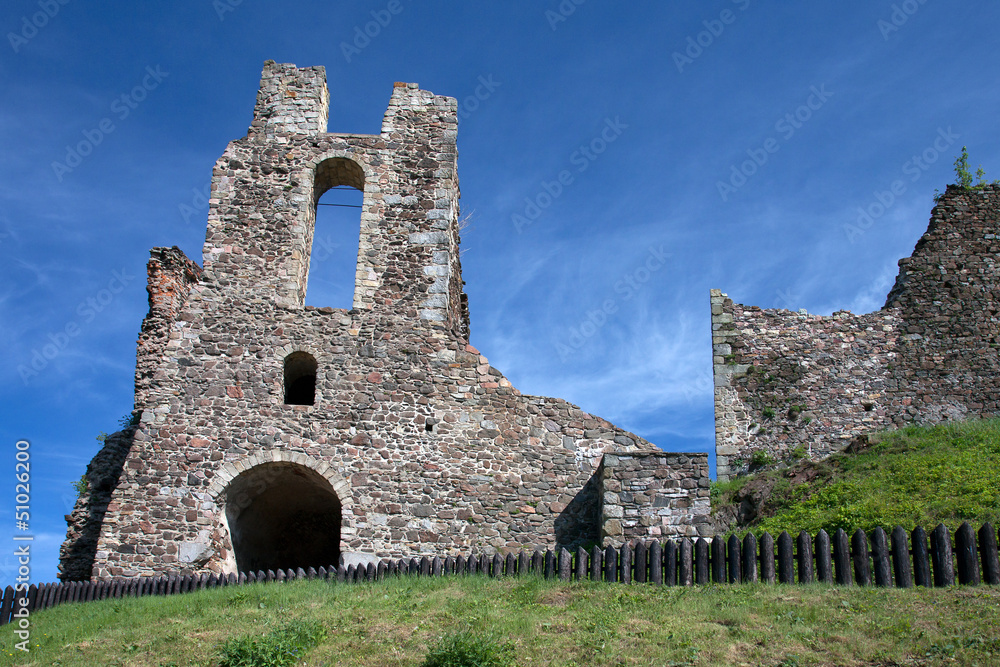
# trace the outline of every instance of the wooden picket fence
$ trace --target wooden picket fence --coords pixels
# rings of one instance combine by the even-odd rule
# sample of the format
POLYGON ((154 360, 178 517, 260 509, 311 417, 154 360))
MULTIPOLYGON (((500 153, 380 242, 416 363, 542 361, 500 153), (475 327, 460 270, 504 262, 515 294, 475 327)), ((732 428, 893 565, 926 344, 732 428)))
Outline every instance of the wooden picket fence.
POLYGON ((841 528, 831 537, 821 529, 814 538, 802 530, 795 539, 783 531, 775 541, 770 534, 737 536, 675 540, 587 549, 511 553, 409 558, 382 561, 364 566, 339 566, 220 575, 212 574, 131 578, 102 581, 32 584, 24 594, 7 585, 0 606, 0 626, 11 622, 22 608, 32 612, 71 602, 184 593, 202 589, 262 582, 281 582, 299 579, 321 579, 347 583, 379 580, 391 576, 434 576, 483 574, 492 577, 538 574, 547 578, 677 586, 755 582, 788 584, 820 582, 843 585, 895 587, 1000 584, 997 531, 987 522, 976 532, 966 522, 952 535, 942 523, 928 535, 920 526, 909 533, 898 525, 888 536, 880 527, 868 534, 859 529, 850 538, 841 528), (27 598, 26 606, 16 598, 27 598))

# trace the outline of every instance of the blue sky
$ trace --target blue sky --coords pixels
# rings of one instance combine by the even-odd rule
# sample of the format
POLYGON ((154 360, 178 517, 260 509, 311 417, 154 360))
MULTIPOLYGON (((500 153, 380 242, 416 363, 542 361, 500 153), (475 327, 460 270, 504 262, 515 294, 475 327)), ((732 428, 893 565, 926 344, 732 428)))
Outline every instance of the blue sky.
MULTIPOLYGON (((718 287, 739 302, 827 314, 840 308, 865 313, 881 307, 897 268, 926 227, 934 192, 953 180, 952 162, 964 144, 990 177, 1000 175, 998 4, 944 2, 763 3, 756 0, 616 3, 576 0, 494 3, 375 1, 266 3, 255 0, 90 3, 74 0, 8 0, 0 11, 0 141, 0 347, 3 351, 0 441, 9 468, 0 485, 0 536, 13 535, 15 442, 30 440, 34 581, 52 581, 74 494, 71 485, 100 446, 95 437, 131 410, 136 335, 146 311, 145 268, 149 247, 177 245, 200 264, 211 168, 229 141, 246 135, 264 60, 326 66, 331 95, 330 131, 377 134, 394 81, 407 81, 460 100, 459 163, 465 228, 462 260, 472 319, 472 342, 525 393, 564 397, 675 452, 714 449, 708 291, 718 287)), ((308 303, 347 306, 357 236, 356 209, 322 208, 308 303)), ((0 549, 0 582, 13 580, 13 542, 0 549)), ((330 192, 323 202, 357 204, 357 192, 330 192)))

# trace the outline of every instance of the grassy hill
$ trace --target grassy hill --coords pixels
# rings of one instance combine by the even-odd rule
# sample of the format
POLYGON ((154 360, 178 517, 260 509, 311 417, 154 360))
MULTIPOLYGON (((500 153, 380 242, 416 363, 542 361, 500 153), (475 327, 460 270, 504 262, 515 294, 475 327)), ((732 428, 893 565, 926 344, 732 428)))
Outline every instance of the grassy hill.
POLYGON ((931 427, 910 427, 855 441, 846 451, 821 462, 804 462, 783 470, 772 470, 713 486, 713 512, 720 527, 757 533, 805 530, 813 534, 821 528, 831 533, 838 528, 871 530, 880 525, 887 530, 898 524, 909 530, 920 525, 930 530, 941 521, 954 530, 965 520, 977 527, 987 520, 1000 527, 1000 419, 945 424, 931 427))
MULTIPOLYGON (((814 585, 712 585, 687 588, 547 581, 536 577, 496 579, 474 576, 450 578, 406 578, 352 585, 307 581, 205 590, 178 596, 68 604, 32 615, 31 654, 16 651, 12 629, 0 629, 0 665, 265 667, 271 664, 442 667, 685 665, 987 665, 1000 664, 1000 589, 993 587, 902 590, 814 585), (462 651, 493 655, 487 662, 448 661, 462 651)), ((744 531, 789 532, 922 525, 1000 522, 1000 419, 906 429, 854 442, 847 452, 819 463, 801 463, 786 469, 769 471, 714 487, 716 519, 744 531)))
POLYGON ((442 635, 463 630, 478 643, 492 640, 509 648, 508 661, 470 663, 438 661, 425 664, 494 666, 761 665, 789 667, 811 665, 991 665, 1000 657, 1000 590, 995 587, 902 590, 814 585, 714 585, 688 588, 560 582, 536 578, 494 579, 476 576, 453 578, 410 578, 355 585, 310 581, 204 590, 183 595, 68 604, 32 615, 31 654, 15 651, 12 630, 0 628, 0 665, 203 667, 220 665, 225 646, 231 656, 252 656, 252 650, 233 651, 280 630, 313 636, 295 662, 231 661, 229 665, 419 666, 442 635))

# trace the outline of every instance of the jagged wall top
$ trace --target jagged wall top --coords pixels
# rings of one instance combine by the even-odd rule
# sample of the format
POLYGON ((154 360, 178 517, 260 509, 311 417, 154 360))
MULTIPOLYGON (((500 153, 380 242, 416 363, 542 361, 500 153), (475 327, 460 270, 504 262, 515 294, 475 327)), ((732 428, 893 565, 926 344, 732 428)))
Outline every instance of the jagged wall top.
POLYGON ((281 133, 311 135, 323 133, 327 130, 329 110, 329 93, 326 80, 326 72, 323 66, 299 68, 291 64, 283 64, 267 61, 264 66, 253 117, 249 132, 251 136, 263 135, 267 140, 273 140, 281 133))
POLYGON ((927 423, 1000 414, 1000 231, 1000 185, 976 190, 950 186, 933 209, 928 229, 917 243, 911 257, 899 260, 899 274, 882 310, 858 316, 842 310, 829 317, 740 305, 716 289, 711 294, 715 391, 717 472, 719 480, 748 472, 755 451, 763 454, 758 461, 793 459, 803 455, 819 458, 844 447, 856 436, 913 422, 927 423))
POLYGON ((384 316, 407 318, 468 337, 468 319, 458 251, 457 101, 420 89, 416 83, 395 83, 379 135, 326 133, 329 97, 323 67, 300 68, 268 61, 264 67, 249 136, 231 143, 215 167, 204 254, 205 276, 223 291, 223 300, 256 309, 285 308, 296 310, 304 307, 317 201, 327 189, 345 184, 363 191, 353 309, 382 312, 384 316))

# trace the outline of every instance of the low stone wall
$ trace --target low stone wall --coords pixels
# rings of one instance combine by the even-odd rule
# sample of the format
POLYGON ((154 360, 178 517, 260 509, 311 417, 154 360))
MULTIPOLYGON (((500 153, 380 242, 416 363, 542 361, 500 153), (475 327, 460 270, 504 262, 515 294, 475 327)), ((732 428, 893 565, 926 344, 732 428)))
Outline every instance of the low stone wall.
POLYGON ((666 537, 707 537, 713 534, 709 523, 710 507, 710 480, 707 454, 673 454, 661 452, 605 453, 599 472, 602 487, 600 521, 605 543, 620 545, 630 541, 666 537))

